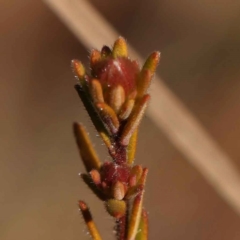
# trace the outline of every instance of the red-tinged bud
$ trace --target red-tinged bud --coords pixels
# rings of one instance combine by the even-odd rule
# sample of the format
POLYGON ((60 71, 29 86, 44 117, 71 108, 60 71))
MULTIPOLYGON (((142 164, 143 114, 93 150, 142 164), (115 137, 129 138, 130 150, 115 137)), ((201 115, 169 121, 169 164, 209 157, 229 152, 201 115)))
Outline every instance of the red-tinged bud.
POLYGON ((101 178, 107 185, 111 187, 114 184, 119 181, 120 182, 124 184, 128 184, 129 177, 130 171, 130 167, 127 165, 119 165, 115 163, 111 162, 105 162, 102 167, 101 170, 101 178))
POLYGON ((100 79, 99 80, 103 87, 104 91, 109 91, 110 88, 113 88, 119 85, 121 85, 125 91, 125 94, 128 95, 136 89, 136 85, 138 74, 139 76, 140 71, 136 64, 129 59, 123 57, 115 59, 111 57, 105 59, 94 65, 94 66, 93 70, 95 75, 93 76, 98 79, 100 79))
POLYGON ((80 82, 76 87, 77 91, 95 126, 107 147, 114 162, 119 165, 126 164, 132 165, 135 157, 135 153, 138 127, 141 120, 145 112, 146 107, 150 97, 147 93, 149 87, 154 73, 158 64, 160 56, 159 52, 155 52, 150 55, 141 70, 136 60, 131 60, 128 56, 128 51, 126 42, 124 38, 120 37, 115 41, 112 49, 106 46, 103 47, 101 51, 96 50, 92 50, 90 57, 91 74, 86 74, 83 65, 78 60, 73 60, 72 64, 74 71, 80 82))
POLYGON ((106 201, 106 209, 110 215, 114 217, 119 219, 120 218, 126 214, 126 205, 125 201, 122 200, 110 199, 106 201))

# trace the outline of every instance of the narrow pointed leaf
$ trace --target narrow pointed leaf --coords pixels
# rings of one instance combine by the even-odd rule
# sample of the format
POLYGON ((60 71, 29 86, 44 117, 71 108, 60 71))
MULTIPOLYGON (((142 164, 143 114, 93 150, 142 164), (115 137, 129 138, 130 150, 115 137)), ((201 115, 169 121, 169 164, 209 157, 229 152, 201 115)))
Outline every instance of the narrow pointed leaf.
POLYGON ((138 96, 139 98, 145 95, 146 94, 151 82, 152 76, 152 74, 150 70, 148 69, 143 69, 138 79, 137 85, 138 91, 138 96))
POLYGON ((128 230, 127 236, 127 240, 135 240, 136 235, 140 220, 142 210, 143 192, 143 191, 136 196, 133 202, 133 204, 131 212, 129 214, 128 230))
POLYGON ((127 45, 125 39, 121 37, 119 37, 115 42, 114 44, 112 53, 114 58, 121 57, 127 57, 128 55, 127 45))
POLYGON ((135 198, 140 192, 144 190, 144 186, 142 185, 134 185, 136 186, 129 187, 127 194, 125 195, 125 199, 129 199, 128 200, 135 198))
POLYGON ((101 163, 93 147, 89 137, 85 129, 82 125, 78 123, 74 123, 73 127, 76 140, 80 153, 83 162, 87 171, 87 172, 93 169, 100 169, 101 163))
POLYGON ((113 134, 117 133, 119 126, 120 125, 118 120, 117 116, 114 111, 111 107, 104 103, 97 103, 96 105, 99 111, 99 113, 103 120, 106 126, 107 127, 108 127, 110 132, 113 134))
POLYGON ((115 154, 115 149, 112 144, 111 140, 108 134, 109 133, 104 132, 106 131, 102 131, 100 132, 99 133, 99 134, 103 140, 108 149, 111 156, 114 156, 115 154))
POLYGON ((130 178, 134 176, 135 176, 136 183, 134 184, 137 185, 138 183, 138 182, 142 175, 143 171, 143 170, 142 166, 138 165, 134 165, 136 166, 132 167, 130 175, 130 178))
POLYGON ((82 179, 86 184, 93 192, 100 200, 105 201, 106 199, 106 197, 102 191, 98 187, 94 182, 90 175, 88 174, 83 173, 81 174, 80 175, 80 176, 82 179))
POLYGON ((143 185, 144 187, 146 183, 146 179, 148 172, 148 168, 143 168, 143 171, 141 176, 138 182, 138 185, 143 185))
POLYGON ((130 115, 134 106, 135 100, 131 99, 130 99, 126 101, 123 105, 119 114, 119 118, 122 120, 126 120, 130 115))
POLYGON ((153 52, 147 59, 142 69, 144 70, 146 69, 150 70, 151 74, 154 74, 155 71, 160 59, 160 52, 153 52))
POLYGON ((103 91, 102 92, 102 87, 100 83, 97 79, 93 79, 90 84, 91 97, 92 97, 94 103, 103 102, 104 102, 103 91))
POLYGON ((88 207, 85 203, 86 202, 80 201, 79 202, 79 207, 82 213, 82 215, 87 226, 90 234, 93 240, 102 240, 102 239, 93 220, 92 217, 92 216, 88 207))
POLYGON ((130 139, 129 143, 127 147, 127 162, 129 165, 133 164, 133 163, 135 159, 136 147, 137 143, 138 129, 136 129, 132 135, 130 139))
POLYGON ((101 54, 98 50, 94 49, 91 51, 90 58, 90 64, 92 68, 95 64, 96 64, 101 61, 101 54))
POLYGON ((145 168, 143 170, 141 166, 135 166, 135 167, 130 175, 130 182, 132 185, 131 180, 132 176, 134 176, 134 173, 132 172, 135 172, 136 179, 135 177, 136 184, 131 186, 130 187, 125 197, 126 199, 130 199, 136 196, 139 192, 143 191, 145 186, 147 174, 149 169, 145 168))
POLYGON ((148 240, 148 215, 145 209, 144 210, 143 208, 142 213, 138 229, 136 237, 136 240, 148 240))
POLYGON ((96 129, 99 133, 99 134, 102 138, 104 142, 107 146, 109 149, 111 146, 111 141, 109 135, 110 134, 105 126, 102 121, 101 117, 100 117, 92 103, 91 98, 88 92, 84 90, 79 84, 75 85, 75 88, 85 107, 96 129))
POLYGON ((71 63, 72 69, 76 77, 79 77, 77 78, 82 79, 85 75, 85 69, 82 63, 78 60, 74 59, 71 63))
POLYGON ((148 94, 144 96, 143 97, 143 98, 139 100, 140 101, 136 104, 134 109, 131 115, 128 119, 127 123, 124 128, 122 134, 120 138, 122 145, 127 146, 132 135, 139 125, 144 113, 147 106, 148 101, 150 100, 150 96, 148 94))
POLYGON ((137 231, 141 217, 142 210, 142 206, 144 190, 144 186, 146 181, 146 177, 148 172, 148 169, 145 168, 139 181, 139 185, 142 186, 142 191, 139 192, 135 198, 132 205, 132 208, 129 214, 128 231, 127 236, 127 240, 135 240, 135 239, 137 232, 137 231))

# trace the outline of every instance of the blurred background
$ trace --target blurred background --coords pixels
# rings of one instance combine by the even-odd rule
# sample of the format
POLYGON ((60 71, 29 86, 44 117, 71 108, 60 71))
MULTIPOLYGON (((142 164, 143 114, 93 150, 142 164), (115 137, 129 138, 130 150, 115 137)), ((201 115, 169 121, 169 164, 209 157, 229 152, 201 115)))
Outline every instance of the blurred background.
MULTIPOLYGON (((84 223, 78 211, 77 199, 86 200, 105 240, 114 239, 112 219, 106 214, 102 205, 78 177, 78 173, 84 170, 74 140, 71 127, 73 121, 83 122, 88 128, 99 154, 103 160, 108 159, 107 152, 96 133, 73 87, 75 83, 70 67, 70 59, 79 58, 87 65, 89 51, 73 35, 68 29, 43 2, 30 0, 0 0, 1 21, 0 56, 0 103, 1 134, 0 143, 1 156, 0 165, 0 240, 29 239, 43 240, 89 239, 84 223)), ((176 0, 135 1, 107 1, 90 0, 92 4, 137 51, 144 58, 154 50, 160 50, 162 55, 158 73, 171 90, 195 116, 218 144, 228 155, 236 166, 236 170, 240 172, 240 151, 239 147, 240 131, 240 80, 240 1, 184 0, 180 2, 176 0)), ((148 178, 144 205, 149 211, 150 223, 150 239, 183 240, 240 240, 240 217, 217 193, 202 176, 173 145, 147 116, 142 123, 137 152, 137 162, 149 167, 150 171, 148 178)))

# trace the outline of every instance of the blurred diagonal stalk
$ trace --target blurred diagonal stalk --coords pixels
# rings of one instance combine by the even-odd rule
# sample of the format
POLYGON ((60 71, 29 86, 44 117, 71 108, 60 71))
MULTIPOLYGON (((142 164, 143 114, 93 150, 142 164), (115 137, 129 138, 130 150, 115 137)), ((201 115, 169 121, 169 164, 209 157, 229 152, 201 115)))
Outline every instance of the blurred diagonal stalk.
MULTIPOLYGON (((168 88, 159 77, 156 77, 151 89, 152 100, 147 113, 152 120, 166 135, 171 141, 177 149, 183 153, 188 161, 203 175, 206 180, 231 207, 240 215, 240 175, 231 160, 218 146, 214 140, 205 130, 198 121, 186 108, 172 92, 168 88)), ((44 0, 48 5, 60 18, 85 46, 88 49, 93 47, 98 49, 103 45, 112 43, 120 34, 93 8, 91 4, 84 0, 44 0)), ((130 46, 130 55, 134 58, 141 59, 135 51, 130 46)))

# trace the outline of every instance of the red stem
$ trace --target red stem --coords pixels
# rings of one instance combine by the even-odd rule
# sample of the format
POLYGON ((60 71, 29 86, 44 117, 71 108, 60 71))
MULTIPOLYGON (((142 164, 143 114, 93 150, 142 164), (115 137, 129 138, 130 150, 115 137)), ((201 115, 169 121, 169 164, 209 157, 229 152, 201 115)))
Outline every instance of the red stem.
POLYGON ((116 226, 117 236, 117 240, 124 240, 126 239, 126 235, 127 227, 126 229, 127 220, 126 222, 127 218, 127 215, 126 215, 122 217, 116 221, 116 226))

